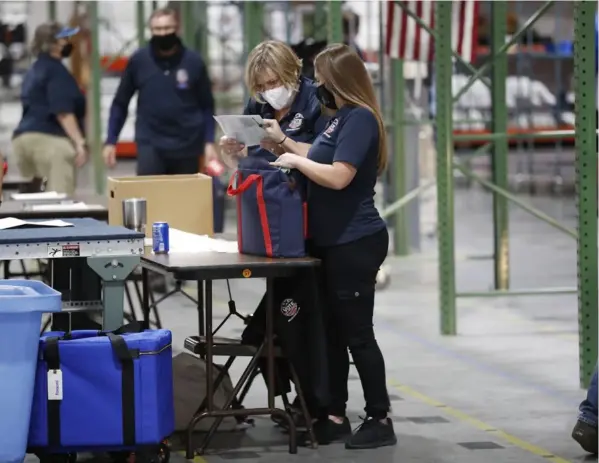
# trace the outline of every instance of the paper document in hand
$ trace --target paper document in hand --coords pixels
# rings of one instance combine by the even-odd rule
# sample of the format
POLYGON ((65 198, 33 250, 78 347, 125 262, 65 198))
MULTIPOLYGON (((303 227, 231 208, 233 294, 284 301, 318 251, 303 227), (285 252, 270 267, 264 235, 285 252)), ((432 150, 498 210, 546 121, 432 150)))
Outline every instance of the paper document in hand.
POLYGON ((225 135, 229 138, 235 139, 239 142, 247 146, 259 145, 261 141, 268 137, 266 130, 262 127, 264 120, 259 116, 253 116, 225 115, 223 116, 214 116, 225 135))
POLYGON ((16 228, 21 227, 69 227, 74 226, 70 223, 60 220, 56 220, 38 221, 35 222, 31 221, 26 221, 15 218, 10 217, 8 218, 0 219, 0 230, 4 230, 16 228))

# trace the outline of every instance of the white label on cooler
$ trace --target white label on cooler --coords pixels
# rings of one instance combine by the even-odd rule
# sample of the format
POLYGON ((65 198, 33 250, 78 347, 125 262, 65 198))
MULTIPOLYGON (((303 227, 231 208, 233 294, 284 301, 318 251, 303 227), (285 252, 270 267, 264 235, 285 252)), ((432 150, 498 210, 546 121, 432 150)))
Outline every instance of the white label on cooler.
POLYGON ((62 370, 50 370, 47 375, 48 393, 48 400, 63 400, 63 389, 62 370))

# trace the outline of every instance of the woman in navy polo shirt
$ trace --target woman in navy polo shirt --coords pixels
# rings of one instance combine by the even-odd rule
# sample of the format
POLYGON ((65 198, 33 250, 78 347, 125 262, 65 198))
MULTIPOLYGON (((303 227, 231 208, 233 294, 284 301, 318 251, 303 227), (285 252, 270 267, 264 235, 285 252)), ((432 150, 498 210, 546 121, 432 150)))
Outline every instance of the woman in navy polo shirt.
MULTIPOLYGON (((231 138, 221 137, 220 144, 225 162, 232 167, 238 159, 248 156, 261 158, 271 162, 286 151, 285 147, 288 141, 308 148, 325 126, 327 117, 321 114, 321 105, 317 95, 317 88, 313 81, 301 76, 302 62, 288 45, 279 41, 269 40, 257 45, 249 54, 245 72, 245 81, 251 96, 244 110, 244 115, 258 115, 267 120, 277 120, 280 128, 280 138, 272 140, 266 138, 260 145, 246 147, 231 138)), ((293 362, 295 357, 290 352, 298 352, 301 348, 300 338, 306 339, 302 332, 303 318, 309 311, 304 309, 293 323, 287 323, 291 320, 281 320, 279 312, 275 313, 275 327, 279 338, 287 338, 281 342, 288 346, 293 345, 287 352, 293 362)), ((248 343, 261 342, 266 299, 263 298, 253 317, 253 322, 247 327, 242 336, 243 341, 248 343)), ((303 299, 296 296, 304 291, 297 280, 277 279, 277 294, 284 294, 302 306, 303 299)), ((312 413, 321 406, 322 400, 316 397, 319 391, 313 393, 311 386, 304 386, 303 391, 312 413)), ((299 400, 296 398, 290 411, 299 424, 302 419, 299 400)), ((278 383, 288 382, 289 373, 280 365, 278 369, 278 383)), ((294 177, 304 190, 305 178, 295 171, 294 177)), ((279 395, 287 391, 286 386, 276 390, 275 394, 279 395)), ((273 420, 285 427, 287 422, 276 419, 273 415, 273 420)), ((301 379, 306 378, 295 364, 301 379)), ((312 371, 312 379, 319 375, 312 371)))
MULTIPOLYGON (((290 141, 283 146, 294 154, 284 153, 272 164, 298 170, 308 178, 308 224, 310 236, 315 246, 315 255, 322 260, 325 307, 329 312, 327 329, 330 394, 331 403, 326 417, 322 417, 314 426, 320 444, 346 439, 346 448, 363 449, 396 444, 397 440, 388 414, 390 406, 386 385, 385 363, 373 331, 374 293, 377 273, 388 252, 388 234, 385 223, 374 206, 374 190, 378 175, 384 170, 387 162, 387 151, 385 129, 372 84, 364 64, 357 53, 346 45, 333 44, 315 57, 315 72, 320 102, 334 113, 327 127, 309 149, 290 141), (347 417, 349 358, 348 349, 351 353, 363 386, 367 417, 353 435, 347 417)), ((269 134, 275 141, 283 136, 276 121, 267 121, 269 134)))
POLYGON ((222 137, 219 144, 229 164, 237 158, 247 156, 259 156, 273 162, 277 155, 285 153, 284 142, 289 139, 306 144, 311 144, 324 127, 327 118, 321 118, 321 106, 316 93, 316 87, 312 81, 301 76, 302 63, 289 46, 279 41, 269 40, 258 44, 249 54, 245 72, 245 82, 251 96, 244 110, 244 115, 258 115, 265 119, 276 119, 281 127, 281 138, 277 140, 264 140, 260 146, 245 147, 234 139, 222 137))
POLYGON ((22 118, 13 135, 13 147, 22 177, 30 178, 47 178, 47 190, 70 194, 75 193, 76 167, 80 167, 86 162, 88 155, 87 146, 84 136, 86 101, 74 78, 61 61, 71 55, 73 47, 69 39, 78 32, 79 28, 65 28, 54 22, 40 25, 35 29, 32 52, 38 57, 24 77, 21 95, 23 110, 22 118))

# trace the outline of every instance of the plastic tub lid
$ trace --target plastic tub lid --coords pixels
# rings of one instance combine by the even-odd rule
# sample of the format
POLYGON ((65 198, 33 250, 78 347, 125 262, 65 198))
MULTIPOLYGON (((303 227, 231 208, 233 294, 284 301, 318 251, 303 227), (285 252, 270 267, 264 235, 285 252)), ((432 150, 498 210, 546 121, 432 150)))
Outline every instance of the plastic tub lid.
POLYGON ((61 294, 43 283, 39 281, 31 280, 0 280, 0 314, 5 313, 51 312, 59 312, 62 308, 61 294))

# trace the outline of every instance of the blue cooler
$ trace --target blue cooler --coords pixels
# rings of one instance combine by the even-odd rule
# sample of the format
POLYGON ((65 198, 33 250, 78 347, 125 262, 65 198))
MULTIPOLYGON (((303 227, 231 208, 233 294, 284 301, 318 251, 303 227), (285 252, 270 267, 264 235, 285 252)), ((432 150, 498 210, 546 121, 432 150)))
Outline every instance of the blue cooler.
POLYGON ((37 454, 72 453, 83 451, 127 451, 158 445, 174 431, 174 401, 173 396, 171 331, 165 330, 142 330, 139 324, 133 323, 113 332, 83 331, 45 333, 41 339, 34 398, 29 435, 29 450, 37 454))
POLYGON ((22 463, 25 457, 27 445, 27 438, 34 388, 37 355, 42 316, 43 312, 59 312, 62 306, 60 293, 38 281, 28 280, 0 280, 0 432, 2 444, 0 446, 0 463, 22 463))

